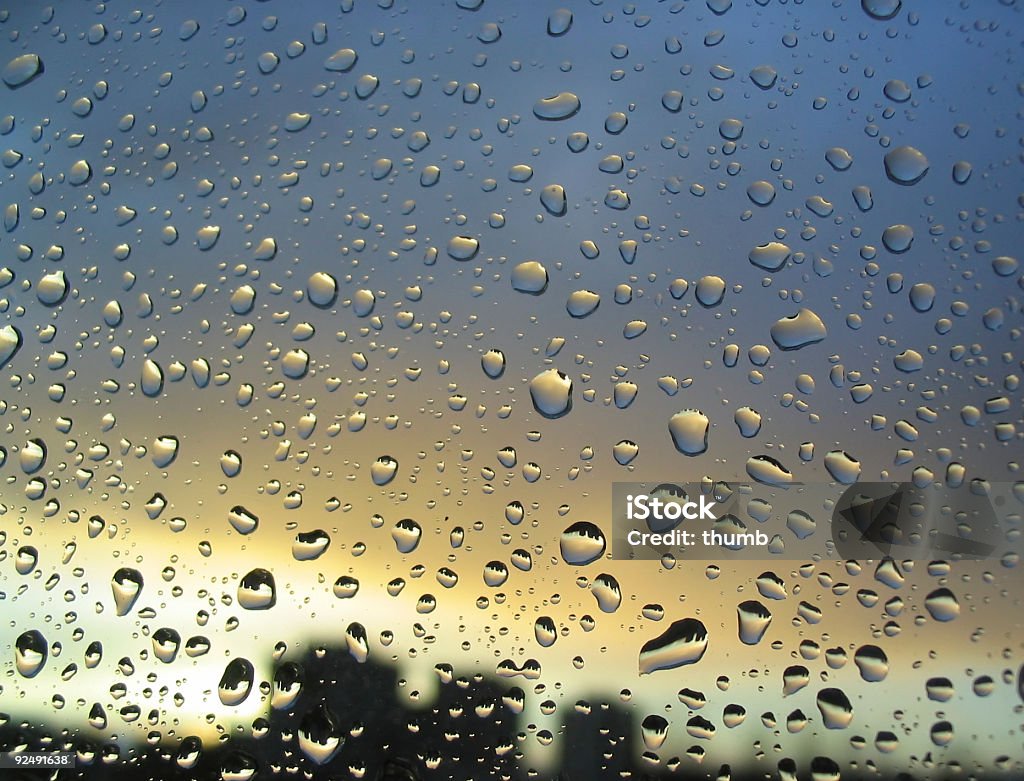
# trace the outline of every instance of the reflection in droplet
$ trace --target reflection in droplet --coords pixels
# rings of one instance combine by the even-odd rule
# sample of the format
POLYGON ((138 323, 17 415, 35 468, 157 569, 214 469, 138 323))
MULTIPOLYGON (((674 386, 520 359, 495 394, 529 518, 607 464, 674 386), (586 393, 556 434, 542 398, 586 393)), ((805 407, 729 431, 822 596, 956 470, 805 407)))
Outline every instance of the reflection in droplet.
POLYGON ((677 451, 688 456, 696 456, 707 451, 710 421, 706 415, 698 410, 690 409, 675 413, 669 420, 668 427, 674 445, 677 451))
POLYGON ((547 120, 563 120, 572 117, 579 111, 581 106, 580 99, 574 94, 570 92, 562 92, 553 96, 539 100, 533 105, 533 113, 538 119, 547 120))
POLYGON ((252 570, 240 579, 237 591, 238 604, 245 609, 252 610, 262 610, 272 608, 276 603, 276 587, 274 577, 270 571, 261 568, 257 568, 252 570))
POLYGON ((562 558, 570 565, 581 566, 591 563, 603 555, 606 548, 606 541, 603 532, 594 524, 588 521, 577 521, 565 529, 560 536, 560 550, 562 558))
POLYGON ((639 670, 641 674, 648 674, 661 670, 673 669, 685 665, 697 663, 704 655, 708 646, 708 634, 703 622, 695 618, 686 618, 672 623, 664 633, 644 644, 639 655, 639 670))
POLYGON ((924 154, 912 146, 905 145, 894 148, 885 155, 884 162, 886 174, 891 181, 901 185, 912 185, 917 183, 928 173, 929 163, 924 154))
POLYGON ((218 696, 222 704, 229 707, 241 704, 248 697, 253 685, 255 672, 252 664, 245 658, 239 657, 230 661, 226 667, 218 685, 218 696))
POLYGON ((316 765, 324 765, 332 759, 344 743, 343 733, 337 717, 325 702, 321 702, 304 715, 299 725, 298 738, 299 748, 306 757, 316 765))
POLYGON ((838 688, 827 688, 820 691, 817 696, 816 703, 822 718, 824 726, 828 729, 844 729, 849 726, 853 718, 853 708, 846 694, 838 688))
POLYGON ((755 600, 748 600, 739 604, 737 608, 739 638, 745 645, 754 645, 760 642, 772 622, 772 614, 764 605, 755 600))
POLYGON ((562 417, 572 410, 572 401, 573 383, 569 377, 557 369, 551 368, 537 375, 531 380, 529 389, 534 408, 545 418, 554 419, 562 417))
POLYGON ((41 633, 37 630, 28 630, 17 637, 14 644, 15 658, 15 665, 19 674, 26 678, 32 678, 37 675, 46 662, 48 654, 47 642, 41 633))
POLYGON ((120 568, 114 573, 111 583, 115 605, 116 615, 125 616, 131 611, 141 593, 143 586, 143 576, 138 570, 127 568, 120 568))
POLYGON ((783 350, 797 350, 821 341, 826 337, 827 333, 824 323, 816 313, 807 308, 801 308, 797 314, 779 320, 770 328, 770 335, 774 343, 783 350))

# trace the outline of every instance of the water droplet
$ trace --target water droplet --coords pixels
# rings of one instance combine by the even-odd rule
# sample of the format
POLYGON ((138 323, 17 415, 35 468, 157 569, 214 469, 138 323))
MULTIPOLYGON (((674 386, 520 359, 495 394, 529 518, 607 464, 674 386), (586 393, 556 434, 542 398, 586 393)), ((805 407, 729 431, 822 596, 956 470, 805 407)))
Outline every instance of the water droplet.
POLYGON ((572 399, 573 385, 572 381, 568 376, 557 369, 551 368, 535 376, 530 383, 530 393, 534 408, 545 418, 555 419, 565 416, 572 408, 572 399))
POLYGON ((318 308, 329 308, 334 305, 338 295, 338 287, 337 282, 333 276, 326 272, 316 272, 310 276, 307 282, 307 296, 311 303, 318 308))
MULTIPOLYGON (((774 186, 770 182, 763 180, 759 180, 750 184, 747 189, 747 195, 751 202, 760 206, 766 206, 772 203, 776 196, 776 191, 774 186)), ((750 261, 756 265, 761 265, 753 259, 756 249, 751 254, 750 261)), ((785 257, 788 257, 788 250, 785 257)), ((781 262, 778 267, 781 267, 781 262)))
POLYGON ((624 466, 628 465, 635 459, 639 452, 639 446, 634 442, 627 439, 622 439, 613 446, 613 457, 618 464, 624 466))
POLYGON ((356 578, 348 576, 341 576, 335 582, 333 586, 333 592, 335 596, 340 599, 347 599, 355 596, 359 590, 359 582, 356 578))
POLYGON ((368 641, 366 631, 362 624, 355 622, 351 622, 346 630, 346 642, 349 653, 358 663, 366 663, 369 653, 368 641))
POLYGON ((792 665, 785 669, 783 675, 783 695, 789 696, 799 691, 808 685, 810 681, 810 673, 807 667, 800 665, 792 665))
POLYGON ((464 236, 455 236, 448 241, 447 252, 450 257, 459 261, 467 261, 473 259, 479 251, 479 242, 475 238, 464 236))
POLYGON ((202 756, 202 742, 200 738, 196 736, 187 736, 181 742, 175 756, 175 761, 178 767, 187 770, 191 770, 197 766, 202 756))
POLYGON ((218 697, 223 705, 231 707, 241 704, 249 695, 253 686, 255 671, 250 661, 241 656, 230 661, 227 665, 218 684, 218 697))
POLYGON ((500 349, 492 348, 482 355, 481 360, 481 366, 485 374, 491 379, 498 379, 504 374, 506 366, 506 362, 504 354, 500 349))
POLYGON ((863 645, 856 650, 854 660, 862 679, 868 682, 879 682, 886 678, 889 668, 888 657, 881 648, 875 645, 863 645))
POLYGON ((884 160, 885 171, 889 179, 897 184, 910 186, 917 183, 927 174, 929 167, 929 162, 923 153, 911 146, 904 145, 894 148, 885 155, 884 160))
POLYGON ((664 743, 667 737, 669 726, 669 722, 662 716, 655 714, 651 714, 644 718, 641 724, 641 733, 645 748, 649 751, 655 752, 659 750, 664 743))
POLYGON ((305 714, 300 723, 298 731, 298 744, 303 754, 316 765, 324 765, 332 759, 344 744, 344 736, 337 717, 325 702, 321 702, 305 714))
POLYGON ((769 65, 759 65, 752 68, 749 75, 752 82, 762 90, 767 90, 773 87, 777 80, 777 72, 775 68, 769 65))
POLYGON ((38 630, 28 630, 17 637, 14 644, 16 668, 19 674, 26 678, 32 678, 37 675, 45 664, 48 654, 48 648, 46 640, 38 630))
POLYGON ((127 568, 120 568, 114 573, 111 583, 116 612, 117 616, 125 616, 131 611, 141 593, 144 583, 142 574, 138 570, 127 568))
POLYGON ((252 513, 243 506, 237 505, 232 507, 228 514, 228 520, 231 525, 239 534, 246 535, 253 533, 259 527, 259 517, 252 513))
POLYGON ((930 592, 925 599, 924 603, 928 612, 935 621, 948 622, 954 620, 960 613, 960 605, 954 593, 947 588, 943 587, 930 592))
POLYGON ((27 84, 44 72, 44 65, 39 56, 33 53, 26 53, 13 58, 7 63, 2 72, 2 79, 9 88, 16 89, 27 84))
POLYGON ((179 446, 179 439, 172 435, 163 435, 156 438, 153 443, 151 452, 154 465, 158 468, 162 469, 171 465, 177 457, 179 446))
POLYGON ((561 8, 550 13, 547 22, 547 31, 549 35, 558 37, 565 34, 571 29, 573 22, 573 13, 569 9, 561 8))
POLYGON ((577 521, 565 529, 560 536, 560 552, 562 557, 568 564, 576 566, 583 566, 591 563, 601 557, 606 549, 606 539, 599 527, 588 521, 577 521))
POLYGON ((373 483, 378 486, 384 486, 391 482, 397 474, 398 466, 398 461, 389 455, 384 455, 379 457, 371 464, 370 469, 371 478, 373 483))
POLYGON ((539 100, 533 105, 533 113, 538 119, 554 121, 564 120, 570 118, 579 112, 581 105, 580 99, 574 94, 570 92, 562 92, 550 97, 539 100))
POLYGON ((395 543, 397 549, 400 553, 407 554, 413 552, 418 546, 422 536, 422 529, 418 523, 410 518, 405 518, 396 523, 392 530, 391 536, 395 543))
POLYGON ((703 306, 707 308, 717 306, 723 300, 726 288, 726 283, 724 279, 716 275, 707 275, 700 278, 697 283, 695 289, 695 296, 698 302, 703 306))
POLYGON ((151 398, 159 396, 162 393, 164 384, 164 375, 160 365, 151 359, 146 358, 143 364, 140 386, 144 395, 151 398))
POLYGON ((566 214, 567 210, 567 198, 565 190, 561 184, 550 184, 541 189, 540 196, 540 201, 545 210, 553 216, 562 216, 566 214))
POLYGON ((915 350, 911 349, 906 349, 895 357, 893 362, 896 369, 905 373, 910 373, 918 371, 922 369, 924 364, 923 356, 915 350))
POLYGON ((864 11, 873 18, 879 20, 886 20, 894 18, 899 12, 902 4, 902 0, 862 0, 861 4, 864 11))
POLYGON ((555 623, 550 617, 543 616, 536 619, 534 628, 535 638, 538 644, 546 648, 551 646, 557 641, 557 629, 555 623))
POLYGON ((746 462, 746 471, 749 476, 756 481, 767 485, 778 486, 786 486, 793 482, 793 474, 776 459, 767 455, 756 455, 748 458, 746 462))
POLYGON ((741 435, 745 438, 751 438, 757 436, 761 429, 762 423, 762 418, 761 414, 749 406, 738 408, 734 415, 734 420, 741 435))
POLYGON ((622 593, 617 578, 607 573, 602 573, 595 578, 591 587, 591 592, 595 598, 601 611, 605 613, 614 613, 620 607, 622 600, 622 593))
POLYGON ((760 642, 769 627, 772 620, 772 614, 764 605, 755 600, 748 600, 739 604, 737 608, 739 638, 745 645, 754 645, 760 642))
POLYGON ((154 656, 160 661, 164 663, 170 663, 174 661, 177 655, 181 645, 181 635, 174 629, 165 627, 156 630, 152 636, 152 641, 154 656))
POLYGON ((341 48, 336 51, 325 60, 324 65, 326 70, 334 72, 347 72, 352 69, 358 60, 358 56, 355 50, 348 48, 341 48))
POLYGON ((883 231, 882 238, 883 244, 888 251, 894 254, 901 254, 907 251, 911 248, 914 237, 913 229, 904 224, 896 224, 888 227, 883 231))
POLYGON ((705 625, 698 618, 686 618, 672 623, 664 633, 644 644, 639 655, 639 673, 650 674, 657 671, 671 669, 699 662, 706 652, 708 645, 708 635, 705 625))
POLYGON ((853 162, 853 157, 847 150, 841 147, 832 147, 825 152, 825 159, 834 170, 839 171, 844 171, 849 169, 853 162))
POLYGON ((324 554, 330 545, 331 538, 323 529, 316 529, 311 531, 297 533, 292 543, 291 550, 293 558, 297 561, 308 561, 315 560, 324 554))
POLYGON ((534 295, 539 295, 546 291, 549 282, 548 273, 544 265, 537 261, 532 260, 517 264, 514 268, 511 275, 511 282, 513 289, 519 292, 534 295))
POLYGON ((574 318, 584 318, 596 311, 600 303, 600 295, 590 290, 577 290, 570 294, 567 300, 566 309, 570 316, 574 318))
POLYGON ((227 753, 222 760, 220 766, 220 773, 221 781, 250 781, 255 777, 259 767, 256 759, 247 753, 240 750, 234 750, 227 753))
POLYGON ((0 327, 0 369, 4 368, 11 361, 22 346, 22 336, 20 330, 10 324, 0 327))
POLYGON ((824 457, 824 464, 830 475, 838 482, 842 484, 851 484, 857 481, 861 473, 861 464, 844 450, 831 450, 824 457))
POLYGON ((817 314, 808 308, 801 308, 797 314, 779 320, 770 328, 770 335, 774 343, 782 349, 787 351, 800 349, 823 340, 827 334, 825 325, 817 314))
POLYGON ((688 409, 676 413, 669 419, 668 428, 674 445, 677 451, 688 456, 697 456, 707 451, 710 420, 703 412, 693 409, 688 409))
POLYGON ((853 720, 853 708, 845 693, 839 688, 827 688, 820 691, 816 698, 816 703, 822 718, 824 726, 828 729, 845 729, 853 720))
POLYGON ((240 606, 248 610, 263 610, 271 608, 276 604, 276 587, 274 577, 270 571, 261 568, 257 568, 252 570, 240 579, 237 590, 237 599, 240 606))

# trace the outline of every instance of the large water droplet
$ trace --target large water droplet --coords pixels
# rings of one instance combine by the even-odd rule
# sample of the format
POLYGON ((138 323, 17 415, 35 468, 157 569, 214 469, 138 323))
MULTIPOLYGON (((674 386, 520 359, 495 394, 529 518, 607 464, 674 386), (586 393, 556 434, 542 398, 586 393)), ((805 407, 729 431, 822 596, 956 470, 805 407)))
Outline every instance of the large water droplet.
POLYGON ((929 593, 925 599, 924 604, 929 614, 935 621, 946 622, 954 620, 960 613, 960 605, 954 593, 949 588, 941 587, 929 593))
POLYGON ((614 613, 622 603, 622 593, 617 578, 607 573, 602 573, 595 578, 591 587, 591 592, 595 598, 601 611, 607 613, 614 613))
POLYGON ((39 56, 33 53, 26 53, 13 58, 7 63, 2 72, 2 79, 9 88, 16 89, 27 84, 44 72, 44 65, 39 56))
POLYGON ((571 29, 573 22, 573 14, 571 10, 564 8, 559 8, 549 14, 547 22, 547 31, 549 35, 558 37, 565 34, 571 29))
POLYGON ((384 455, 379 457, 371 464, 370 469, 371 478, 373 483, 378 486, 384 486, 391 482, 397 474, 398 465, 398 461, 389 455, 384 455))
POLYGON ((877 682, 885 679, 889 669, 888 657, 882 649, 875 645, 863 645, 856 650, 854 660, 862 679, 868 682, 877 682))
POLYGON ((824 462, 826 469, 835 480, 843 484, 852 484, 859 478, 861 471, 861 463, 843 450, 833 450, 825 455, 824 462))
POLYGON ((853 708, 847 696, 840 688, 826 688, 819 692, 816 699, 816 703, 826 729, 845 729, 853 720, 853 708))
POLYGON ((553 96, 539 100, 533 105, 533 113, 538 119, 555 121, 567 119, 575 115, 580 110, 581 104, 580 99, 574 94, 570 92, 562 92, 553 96))
POLYGON ((511 275, 511 283, 514 290, 533 295, 541 295, 548 287, 548 273, 545 267, 539 261, 526 261, 515 266, 511 275))
POLYGON ((604 554, 606 547, 606 539, 599 527, 588 521, 577 521, 565 529, 560 536, 560 552, 563 559, 570 565, 582 566, 593 562, 604 554))
POLYGON ((0 369, 3 369, 14 357, 19 350, 22 344, 22 336, 20 330, 13 325, 7 324, 0 328, 0 369))
POLYGON ((275 710, 288 710, 296 703, 305 683, 305 673, 303 667, 296 662, 289 661, 280 665, 274 673, 273 686, 271 700, 271 707, 275 710))
POLYGON ((255 672, 250 660, 240 657, 230 661, 226 667, 218 685, 218 696, 222 704, 229 707, 241 704, 248 697, 253 685, 255 672))
POLYGON ((535 376, 530 383, 530 393, 534 408, 545 418, 555 419, 565 416, 572 408, 572 402, 573 382, 568 376, 557 369, 551 368, 535 376))
POLYGON ((739 638, 744 644, 754 645, 760 642, 769 627, 772 620, 772 614, 764 605, 755 600, 748 600, 739 604, 737 609, 739 638))
POLYGON ((886 20, 894 18, 899 12, 902 4, 902 0, 862 0, 861 4, 864 11, 873 18, 879 20, 886 20))
POLYGON ((703 412, 693 409, 689 409, 675 413, 669 420, 668 427, 674 445, 677 451, 688 456, 697 456, 707 451, 710 420, 703 412))
POLYGON ((111 583, 116 612, 117 616, 125 616, 131 611, 143 588, 143 576, 138 570, 127 568, 120 568, 114 573, 111 583))
POLYGON ((316 765, 324 765, 332 759, 344 743, 343 733, 336 716, 323 700, 305 715, 300 723, 298 733, 298 744, 304 755, 316 765))
POLYGON ((807 308, 801 308, 797 314, 779 320, 770 328, 770 336, 777 346, 784 350, 797 350, 821 341, 826 337, 827 333, 824 323, 816 313, 807 308))
POLYGON ((229 511, 228 516, 229 523, 239 534, 246 535, 253 533, 259 527, 259 517, 254 514, 242 505, 236 505, 229 511))
POLYGON ((272 573, 265 569, 257 568, 252 570, 240 579, 237 590, 237 599, 240 606, 245 609, 252 610, 262 610, 272 608, 276 603, 276 585, 272 573))
POLYGON ((909 186, 917 183, 926 175, 929 169, 929 163, 924 154, 912 146, 905 145, 894 148, 885 155, 884 160, 885 171, 889 179, 897 184, 909 186))
POLYGON ((48 654, 48 648, 46 640, 38 630, 28 630, 17 637, 14 644, 16 668, 19 674, 26 678, 32 678, 37 675, 46 662, 48 654))
POLYGON ((337 72, 347 72, 353 68, 358 58, 356 51, 350 48, 341 48, 336 51, 325 60, 324 66, 328 71, 337 72))
POLYGON ((659 750, 664 743, 667 737, 669 727, 669 723, 664 717, 657 714, 652 714, 645 717, 641 724, 641 733, 645 748, 649 751, 655 752, 659 750))
POLYGON ((177 631, 171 628, 164 627, 156 630, 152 636, 152 641, 154 656, 160 661, 164 663, 170 663, 174 661, 177 655, 181 645, 181 636, 177 631))
POLYGON ((405 518, 396 523, 392 530, 391 534, 397 549, 400 553, 407 554, 413 552, 419 544, 422 534, 422 530, 419 524, 414 520, 410 518, 405 518))
POLYGON ((697 663, 704 655, 708 646, 708 634, 704 623, 695 618, 686 618, 672 623, 664 633, 644 644, 639 655, 639 673, 648 674, 661 670, 673 669, 681 666, 697 663))
POLYGON ((546 648, 554 644, 557 639, 557 628, 552 618, 545 616, 536 619, 534 627, 535 638, 538 644, 546 648))

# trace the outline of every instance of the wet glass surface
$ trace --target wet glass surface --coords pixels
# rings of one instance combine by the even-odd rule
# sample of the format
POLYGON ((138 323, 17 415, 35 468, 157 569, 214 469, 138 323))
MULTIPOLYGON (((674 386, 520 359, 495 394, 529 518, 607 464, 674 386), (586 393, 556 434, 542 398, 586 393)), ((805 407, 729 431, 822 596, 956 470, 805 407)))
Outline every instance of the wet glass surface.
POLYGON ((0 750, 75 751, 77 765, 58 778, 390 778, 1011 779, 1023 776, 1024 624, 1019 556, 1022 439, 1022 7, 1016 2, 706 0, 545 4, 488 0, 5 4, 0 10, 0 249, 0 750), (798 538, 826 534, 837 504, 855 484, 912 486, 958 539, 975 540, 972 510, 948 498, 966 490, 998 514, 1001 531, 978 559, 833 556, 626 560, 612 558, 612 483, 753 485, 741 519, 752 528, 774 517, 798 538), (802 503, 795 484, 825 487, 802 503))

